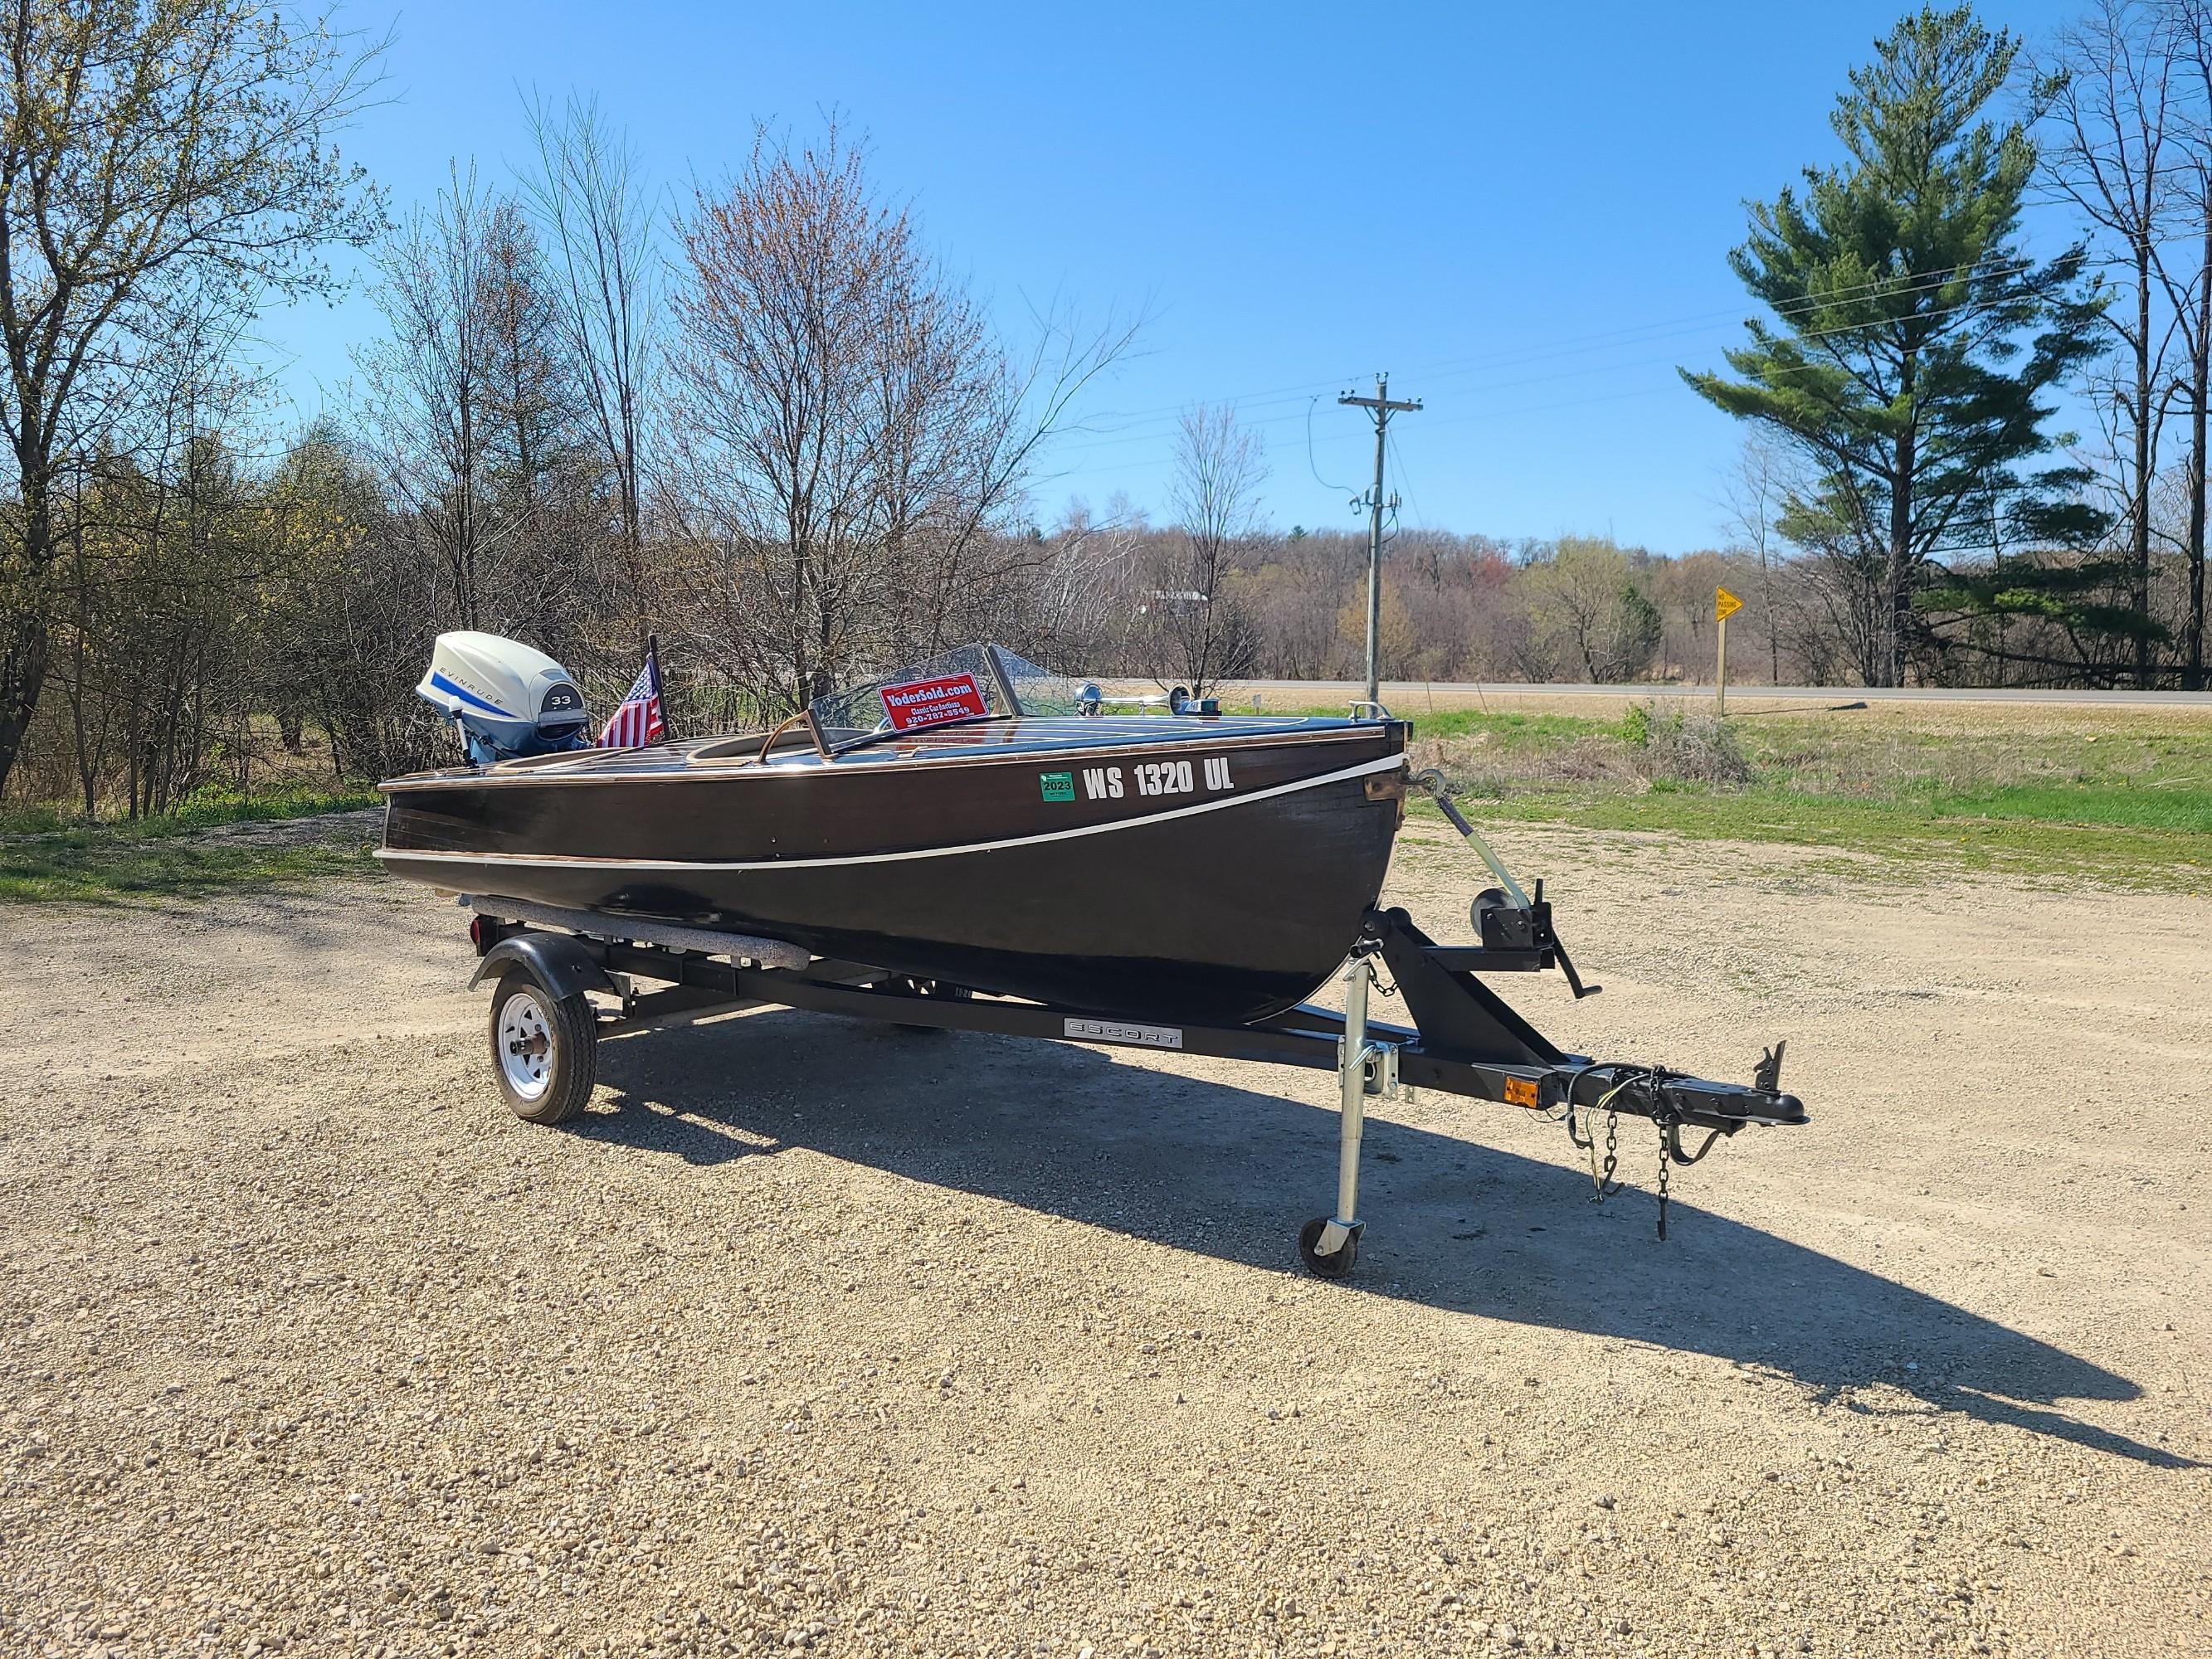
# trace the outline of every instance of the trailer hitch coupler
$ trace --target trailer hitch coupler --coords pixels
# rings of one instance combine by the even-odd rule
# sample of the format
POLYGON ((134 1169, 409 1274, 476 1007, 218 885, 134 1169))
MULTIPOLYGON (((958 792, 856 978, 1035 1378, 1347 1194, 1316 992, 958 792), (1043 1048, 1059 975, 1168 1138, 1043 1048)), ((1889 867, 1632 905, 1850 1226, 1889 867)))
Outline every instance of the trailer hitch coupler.
POLYGON ((1753 1087, 1762 1092, 1771 1095, 1780 1094, 1780 1076, 1787 1039, 1778 1039, 1771 1049, 1764 1052, 1754 1070, 1753 1087))

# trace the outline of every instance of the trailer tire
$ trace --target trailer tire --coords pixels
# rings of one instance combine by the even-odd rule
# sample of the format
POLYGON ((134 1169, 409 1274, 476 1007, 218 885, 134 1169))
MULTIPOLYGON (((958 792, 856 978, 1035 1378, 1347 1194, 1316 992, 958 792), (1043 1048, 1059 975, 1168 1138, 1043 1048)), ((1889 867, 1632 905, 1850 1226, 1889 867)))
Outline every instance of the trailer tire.
POLYGON ((489 1035, 494 1073, 504 1100, 518 1118, 535 1125, 556 1125, 569 1121, 586 1109, 596 1084, 597 1015, 582 991, 556 997, 526 966, 518 962, 508 966, 499 980, 491 1001, 489 1035))

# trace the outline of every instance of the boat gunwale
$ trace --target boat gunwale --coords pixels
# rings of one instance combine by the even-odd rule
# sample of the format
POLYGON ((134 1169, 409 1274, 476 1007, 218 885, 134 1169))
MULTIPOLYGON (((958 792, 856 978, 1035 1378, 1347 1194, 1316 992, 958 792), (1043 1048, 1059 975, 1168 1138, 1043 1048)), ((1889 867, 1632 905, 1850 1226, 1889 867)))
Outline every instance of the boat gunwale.
MULTIPOLYGON (((682 763, 626 770, 611 763, 606 769, 569 771, 556 767, 502 774, 495 768, 475 771, 454 768, 403 775, 379 782, 377 790, 385 794, 432 789, 534 787, 555 784, 626 784, 678 781, 696 782, 737 775, 793 777, 827 775, 866 776, 903 763, 948 767, 965 765, 1035 764, 1047 758, 1080 756, 1083 763, 1150 754, 1181 741, 1191 748, 1219 746, 1224 739, 1196 732, 1180 732, 1136 742, 1018 749, 977 746, 934 754, 918 752, 854 763, 811 753, 781 756, 751 763, 735 757, 694 764, 688 757, 682 763)), ((1311 731, 1286 731, 1234 734, 1234 746, 1241 748, 1273 747, 1389 736, 1389 727, 1406 724, 1396 720, 1329 726, 1311 731)), ((579 756, 577 764, 598 757, 579 756)))

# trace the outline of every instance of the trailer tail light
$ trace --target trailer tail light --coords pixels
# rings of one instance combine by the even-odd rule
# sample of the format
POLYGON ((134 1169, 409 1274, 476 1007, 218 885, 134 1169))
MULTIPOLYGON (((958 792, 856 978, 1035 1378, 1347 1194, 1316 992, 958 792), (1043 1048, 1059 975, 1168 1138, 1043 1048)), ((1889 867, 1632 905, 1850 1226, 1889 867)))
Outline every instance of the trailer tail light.
POLYGON ((471 943, 479 956, 485 954, 495 940, 495 930, 483 914, 476 914, 471 916, 469 926, 469 934, 471 943))

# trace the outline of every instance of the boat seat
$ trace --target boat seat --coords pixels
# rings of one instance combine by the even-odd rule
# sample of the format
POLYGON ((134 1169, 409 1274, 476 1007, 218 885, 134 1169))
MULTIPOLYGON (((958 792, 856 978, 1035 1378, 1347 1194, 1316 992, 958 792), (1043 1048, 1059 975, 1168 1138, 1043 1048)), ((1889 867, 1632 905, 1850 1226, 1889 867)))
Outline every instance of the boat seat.
POLYGON ((738 732, 732 737, 718 737, 710 744, 702 744, 686 757, 687 761, 727 761, 734 754, 759 754, 761 750, 761 737, 765 737, 765 732, 738 732))
MULTIPOLYGON (((742 763, 759 757, 765 732, 755 732, 715 738, 690 751, 686 760, 687 765, 742 763)), ((812 733, 802 724, 778 732, 769 750, 771 754, 814 748, 812 733)), ((825 727, 823 736, 832 746, 870 734, 855 728, 825 727)))
POLYGON ((757 753, 764 733, 756 732, 717 738, 694 750, 687 757, 687 764, 750 757, 757 753))
POLYGON ((557 764, 577 763, 602 757, 606 752, 595 747, 514 757, 499 762, 489 769, 496 773, 504 774, 548 768, 557 764))
MULTIPOLYGON (((765 732, 757 731, 717 738, 691 751, 686 760, 686 765, 745 763, 761 755, 765 732)), ((768 752, 777 753, 795 750, 812 750, 815 744, 811 732, 801 723, 775 735, 768 752)))

